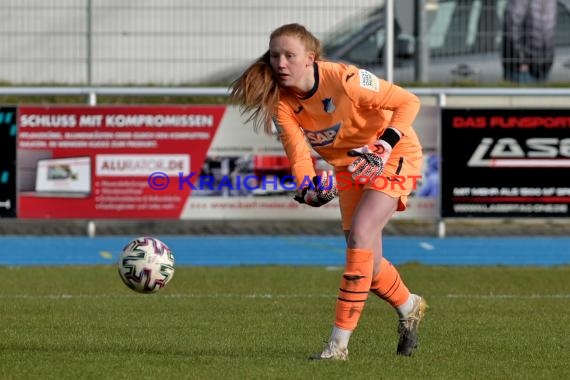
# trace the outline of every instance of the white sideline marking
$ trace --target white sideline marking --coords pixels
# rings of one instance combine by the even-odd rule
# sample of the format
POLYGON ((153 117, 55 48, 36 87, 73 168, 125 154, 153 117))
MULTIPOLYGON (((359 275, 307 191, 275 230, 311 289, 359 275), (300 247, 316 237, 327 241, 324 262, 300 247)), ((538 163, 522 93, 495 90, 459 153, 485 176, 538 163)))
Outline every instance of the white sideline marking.
POLYGON ((145 294, 132 292, 132 294, 80 294, 76 295, 64 294, 33 295, 27 294, 13 294, 15 295, 0 294, 0 299, 73 299, 102 299, 144 297, 177 298, 212 299, 238 298, 241 299, 284 299, 307 298, 337 298, 336 294, 276 294, 221 294, 217 293, 207 294, 161 294, 160 296, 155 293, 145 294))
POLYGON ((485 295, 469 294, 448 294, 446 298, 471 299, 566 299, 570 298, 570 294, 535 294, 525 295, 503 294, 489 294, 485 295))
MULTIPOLYGON (((66 294, 49 294, 45 295, 23 294, 0 294, 0 299, 103 299, 143 297, 150 297, 171 298, 178 299, 182 298, 205 299, 224 299, 228 298, 247 299, 297 299, 336 298, 337 294, 255 294, 233 294, 213 293, 209 294, 187 293, 165 294, 140 294, 133 292, 130 294, 80 294, 76 295, 66 294)), ((433 295, 427 298, 477 299, 570 299, 570 294, 532 294, 526 295, 504 294, 448 294, 446 295, 433 295)))

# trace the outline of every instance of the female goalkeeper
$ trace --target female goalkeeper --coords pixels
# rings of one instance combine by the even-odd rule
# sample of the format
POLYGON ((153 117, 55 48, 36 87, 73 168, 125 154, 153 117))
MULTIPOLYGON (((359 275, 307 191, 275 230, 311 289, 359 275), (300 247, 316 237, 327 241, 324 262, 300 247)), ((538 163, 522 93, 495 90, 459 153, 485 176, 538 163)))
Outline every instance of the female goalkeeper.
POLYGON ((420 142, 411 126, 420 108, 419 99, 413 94, 366 71, 353 66, 320 59, 320 41, 300 24, 286 24, 271 32, 268 51, 256 61, 231 85, 231 101, 240 105, 241 112, 249 114, 255 128, 271 134, 275 125, 289 160, 298 188, 295 199, 310 206, 318 207, 330 201, 338 194, 343 228, 346 238, 346 263, 336 303, 336 314, 331 336, 323 351, 310 357, 314 359, 346 360, 348 356, 348 342, 355 329, 370 291, 394 307, 399 317, 397 354, 410 356, 418 344, 418 328, 427 306, 423 298, 409 291, 395 267, 382 256, 382 230, 395 212, 405 210, 407 199, 421 173, 422 154, 420 142), (316 177, 311 154, 311 148, 334 167, 336 178, 316 177))

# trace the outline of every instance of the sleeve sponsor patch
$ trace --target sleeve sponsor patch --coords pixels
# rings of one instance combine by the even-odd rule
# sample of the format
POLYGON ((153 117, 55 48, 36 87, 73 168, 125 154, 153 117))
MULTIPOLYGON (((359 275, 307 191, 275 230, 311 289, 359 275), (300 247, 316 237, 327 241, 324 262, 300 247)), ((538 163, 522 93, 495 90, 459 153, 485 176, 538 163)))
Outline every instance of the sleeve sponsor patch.
POLYGON ((360 87, 368 89, 377 92, 379 92, 380 83, 378 78, 373 74, 366 70, 361 69, 360 68, 359 73, 360 87))

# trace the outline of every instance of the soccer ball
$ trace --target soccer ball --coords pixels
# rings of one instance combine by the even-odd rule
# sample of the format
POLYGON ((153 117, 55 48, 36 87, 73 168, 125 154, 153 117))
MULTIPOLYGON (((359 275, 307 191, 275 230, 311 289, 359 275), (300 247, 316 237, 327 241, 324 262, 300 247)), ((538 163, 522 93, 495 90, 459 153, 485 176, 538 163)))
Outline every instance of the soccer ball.
POLYGON ((139 237, 129 242, 122 250, 118 264, 118 270, 121 280, 131 289, 140 293, 153 293, 165 287, 172 279, 174 272, 174 256, 172 252, 164 242, 152 237, 139 237))

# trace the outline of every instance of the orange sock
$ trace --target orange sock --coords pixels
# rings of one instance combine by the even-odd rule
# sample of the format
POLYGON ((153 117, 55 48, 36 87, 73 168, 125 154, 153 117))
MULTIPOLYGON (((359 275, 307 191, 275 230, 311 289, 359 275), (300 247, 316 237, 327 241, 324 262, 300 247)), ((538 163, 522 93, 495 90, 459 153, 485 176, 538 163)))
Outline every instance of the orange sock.
POLYGON ((397 307, 403 304, 408 300, 410 293, 408 289, 402 280, 398 271, 389 261, 382 257, 381 262, 380 271, 372 281, 370 290, 379 297, 385 300, 394 307, 397 307))
POLYGON ((336 311, 335 326, 351 331, 355 329, 367 299, 372 280, 373 264, 373 254, 371 250, 363 249, 348 248, 346 254, 346 267, 342 279, 336 306, 336 311))

